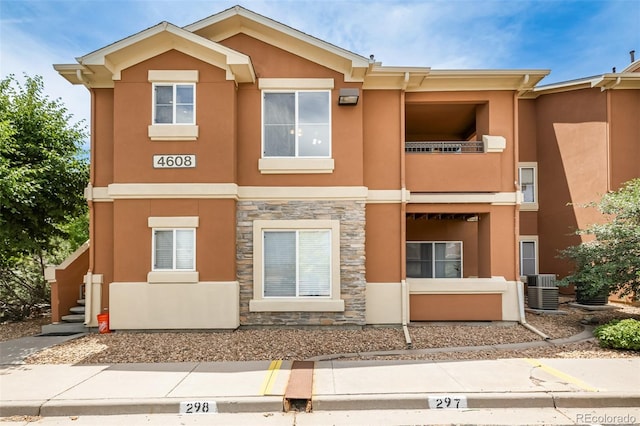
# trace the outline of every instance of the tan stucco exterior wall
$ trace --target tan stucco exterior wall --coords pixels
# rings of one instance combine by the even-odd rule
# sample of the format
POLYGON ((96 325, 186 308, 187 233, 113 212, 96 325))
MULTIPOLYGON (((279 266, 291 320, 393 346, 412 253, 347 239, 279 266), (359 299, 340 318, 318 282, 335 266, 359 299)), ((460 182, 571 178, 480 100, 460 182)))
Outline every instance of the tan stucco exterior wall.
POLYGON ((252 58, 258 78, 293 78, 297 79, 312 78, 325 78, 335 80, 331 98, 332 138, 332 158, 336 161, 333 173, 288 175, 284 174, 261 174, 257 164, 261 156, 261 91, 257 84, 241 84, 238 93, 238 121, 243 124, 237 128, 238 142, 238 184, 245 186, 363 186, 363 157, 362 102, 355 106, 337 106, 340 87, 359 87, 359 84, 345 84, 343 75, 246 35, 240 34, 222 41, 222 44, 245 53, 252 58))
POLYGON ((176 51, 169 51, 122 71, 122 79, 115 82, 114 97, 114 182, 233 182, 235 178, 235 87, 233 81, 227 81, 223 70, 176 51), (152 85, 149 81, 148 70, 197 70, 199 76, 196 85, 196 124, 198 128, 198 138, 194 141, 150 141, 147 127, 152 124, 152 85), (153 169, 152 164, 153 154, 179 154, 195 154, 198 162, 196 168, 182 169, 153 169))
POLYGON ((114 119, 114 106, 113 89, 92 89, 92 139, 98 143, 93 143, 91 155, 92 160, 91 165, 94 175, 94 181, 92 182, 94 186, 105 186, 113 182, 113 153, 114 129, 113 125, 114 119))
POLYGON ((580 242, 580 238, 571 234, 577 229, 601 219, 595 210, 581 207, 585 203, 598 200, 607 190, 609 168, 608 164, 606 94, 598 89, 588 89, 561 93, 545 95, 537 99, 537 117, 536 115, 539 195, 538 230, 540 235, 539 248, 539 263, 541 271, 553 271, 564 277, 572 268, 566 261, 557 258, 558 249, 580 242))
POLYGON ((610 127, 610 190, 620 189, 621 184, 634 178, 640 177, 640 135, 640 90, 616 90, 608 92, 610 99, 609 107, 610 127))
POLYGON ((114 259, 114 282, 146 282, 152 265, 152 230, 148 225, 148 217, 199 217, 199 225, 196 231, 196 269, 199 273, 199 281, 236 281, 235 268, 235 200, 204 200, 192 199, 176 200, 166 199, 164 200, 118 200, 114 202, 114 221, 117 225, 114 230, 113 251, 117 254, 114 259))
POLYGON ((368 283, 374 282, 383 283, 389 282, 394 283, 399 283, 401 279, 401 268, 402 260, 400 251, 403 243, 401 232, 401 222, 402 218, 399 204, 367 204, 365 213, 366 221, 365 227, 366 279, 368 283))
POLYGON ((404 155, 402 125, 401 97, 399 91, 385 90, 366 90, 363 96, 364 124, 364 184, 370 189, 393 190, 400 189, 400 155, 404 155))

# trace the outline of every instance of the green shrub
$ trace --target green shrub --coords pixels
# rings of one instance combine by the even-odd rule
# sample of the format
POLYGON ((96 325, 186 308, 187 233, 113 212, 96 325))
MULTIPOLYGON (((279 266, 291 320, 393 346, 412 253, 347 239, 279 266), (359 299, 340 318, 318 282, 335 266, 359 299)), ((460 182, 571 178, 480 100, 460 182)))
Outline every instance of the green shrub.
POLYGON ((594 330, 594 334, 599 340, 600 346, 607 348, 622 349, 629 350, 640 351, 640 321, 633 319, 627 319, 623 320, 614 320, 606 324, 599 326, 594 330))

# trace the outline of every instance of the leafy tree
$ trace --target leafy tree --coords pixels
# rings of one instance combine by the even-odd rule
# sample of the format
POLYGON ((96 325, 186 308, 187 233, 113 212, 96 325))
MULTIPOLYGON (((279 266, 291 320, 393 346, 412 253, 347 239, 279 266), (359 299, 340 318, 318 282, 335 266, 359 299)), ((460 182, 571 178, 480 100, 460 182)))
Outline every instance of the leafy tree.
POLYGON ((575 283, 581 293, 588 297, 594 297, 604 293, 620 292, 622 296, 631 295, 638 297, 640 293, 640 177, 625 183, 618 191, 605 194, 599 202, 591 205, 597 208, 610 219, 605 223, 591 225, 584 230, 580 230, 577 234, 594 236, 592 240, 562 250, 561 255, 575 261, 575 269, 573 273, 562 280, 562 284, 575 283))
POLYGON ((88 180, 88 165, 82 149, 82 144, 86 134, 82 123, 70 124, 71 116, 60 100, 52 100, 43 93, 43 80, 40 76, 32 77, 26 76, 23 84, 17 81, 13 75, 0 81, 0 292, 2 308, 5 312, 12 303, 19 305, 19 312, 37 303, 46 302, 48 298, 44 273, 47 262, 62 249, 66 251, 74 248, 66 241, 70 233, 83 234, 72 225, 86 216, 86 205, 83 198, 83 190, 88 180))

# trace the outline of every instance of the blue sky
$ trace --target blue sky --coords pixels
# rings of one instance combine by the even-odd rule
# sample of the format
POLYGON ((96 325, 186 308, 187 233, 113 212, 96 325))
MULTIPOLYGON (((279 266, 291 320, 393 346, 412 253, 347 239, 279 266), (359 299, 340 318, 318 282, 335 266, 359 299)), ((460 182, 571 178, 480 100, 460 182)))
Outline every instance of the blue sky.
POLYGON ((90 107, 88 91, 83 87, 70 85, 52 69, 53 63, 74 63, 76 58, 163 21, 184 26, 237 4, 311 35, 366 57, 372 54, 386 66, 425 66, 437 69, 551 69, 551 73, 542 83, 546 84, 611 72, 613 66, 620 72, 630 63, 629 51, 635 49, 640 59, 640 0, 523 0, 349 1, 327 0, 304 1, 248 0, 185 0, 0 0, 0 75, 16 74, 43 75, 46 91, 52 98, 61 98, 75 118, 88 120, 90 107))

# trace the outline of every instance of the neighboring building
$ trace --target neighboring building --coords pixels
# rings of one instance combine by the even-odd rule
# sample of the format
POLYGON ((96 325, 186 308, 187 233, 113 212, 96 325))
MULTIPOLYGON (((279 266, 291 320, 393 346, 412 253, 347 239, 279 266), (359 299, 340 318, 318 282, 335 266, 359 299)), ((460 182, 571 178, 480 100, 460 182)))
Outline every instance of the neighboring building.
POLYGON ((81 283, 86 282, 86 324, 96 326, 96 315, 108 309, 112 329, 186 329, 235 328, 241 325, 294 324, 299 325, 394 324, 425 320, 520 320, 521 268, 528 272, 567 272, 555 257, 556 250, 574 242, 569 227, 585 224, 579 211, 566 203, 588 201, 638 174, 640 95, 639 63, 622 73, 537 88, 547 70, 438 70, 410 67, 387 67, 237 6, 182 28, 165 22, 79 58, 78 64, 54 66, 63 77, 90 90, 92 101, 91 179, 86 194, 90 209, 90 243, 50 274, 54 322, 74 306, 81 283))
POLYGON ((614 73, 538 87, 523 96, 519 103, 519 153, 521 186, 526 179, 525 202, 520 206, 521 266, 526 273, 555 273, 565 277, 571 270, 571 264, 558 257, 558 250, 581 242, 575 231, 602 220, 596 209, 583 207, 590 202, 597 201, 608 191, 619 189, 624 182, 640 177, 640 69, 640 60, 635 62, 631 51, 633 63, 620 73, 614 73))

